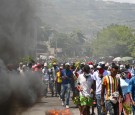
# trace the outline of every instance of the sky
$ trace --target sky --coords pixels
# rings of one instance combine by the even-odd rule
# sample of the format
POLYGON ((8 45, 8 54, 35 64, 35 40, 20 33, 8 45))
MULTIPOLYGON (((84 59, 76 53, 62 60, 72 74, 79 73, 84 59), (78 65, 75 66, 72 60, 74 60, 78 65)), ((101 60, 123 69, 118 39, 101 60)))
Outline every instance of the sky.
POLYGON ((105 1, 111 1, 124 3, 134 3, 135 5, 135 0, 102 0, 105 1))

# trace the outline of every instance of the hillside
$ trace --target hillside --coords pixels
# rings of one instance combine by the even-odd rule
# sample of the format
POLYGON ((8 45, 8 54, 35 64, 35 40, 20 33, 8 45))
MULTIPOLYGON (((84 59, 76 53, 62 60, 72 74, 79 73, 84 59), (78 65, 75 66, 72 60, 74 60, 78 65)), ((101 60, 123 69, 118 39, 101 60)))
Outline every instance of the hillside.
POLYGON ((120 24, 124 24, 133 27, 135 27, 135 5, 133 4, 121 3, 109 2, 105 2, 101 0, 37 0, 37 10, 36 15, 41 18, 42 21, 56 29, 61 32, 70 32, 74 30, 81 30, 83 33, 88 34, 93 34, 95 33, 104 27, 113 23, 120 24))

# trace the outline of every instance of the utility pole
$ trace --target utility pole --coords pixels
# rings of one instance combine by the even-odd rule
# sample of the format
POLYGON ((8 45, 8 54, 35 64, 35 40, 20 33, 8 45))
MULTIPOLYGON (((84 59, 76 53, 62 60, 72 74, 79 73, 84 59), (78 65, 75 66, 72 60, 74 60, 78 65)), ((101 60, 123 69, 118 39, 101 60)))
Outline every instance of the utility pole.
POLYGON ((56 42, 55 40, 56 45, 55 49, 56 47, 56 53, 55 51, 56 57, 57 60, 57 35, 56 38, 56 42))

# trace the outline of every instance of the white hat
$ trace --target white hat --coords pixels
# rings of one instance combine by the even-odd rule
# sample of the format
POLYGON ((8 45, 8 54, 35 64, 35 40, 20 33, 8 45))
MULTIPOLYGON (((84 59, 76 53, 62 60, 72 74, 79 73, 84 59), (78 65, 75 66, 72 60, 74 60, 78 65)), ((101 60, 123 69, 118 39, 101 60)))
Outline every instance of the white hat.
POLYGON ((64 64, 70 66, 70 63, 69 63, 64 64))
POLYGON ((120 65, 120 68, 124 68, 124 65, 120 65))
POLYGON ((102 67, 99 65, 96 67, 99 69, 102 67))
POLYGON ((99 64, 106 64, 104 63, 106 62, 103 61, 99 62, 99 64))
POLYGON ((44 63, 45 68, 47 65, 47 63, 44 63))
POLYGON ((90 69, 93 68, 95 67, 93 65, 89 65, 90 69))

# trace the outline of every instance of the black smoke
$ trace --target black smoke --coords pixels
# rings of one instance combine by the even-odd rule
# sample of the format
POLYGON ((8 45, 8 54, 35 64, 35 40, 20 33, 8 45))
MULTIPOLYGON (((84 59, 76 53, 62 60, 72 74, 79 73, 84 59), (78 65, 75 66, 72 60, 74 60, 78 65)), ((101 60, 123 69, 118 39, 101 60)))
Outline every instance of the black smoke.
POLYGON ((34 73, 31 71, 27 71, 24 76, 21 76, 18 72, 13 70, 11 71, 8 70, 5 66, 2 60, 0 60, 0 115, 15 115, 17 111, 20 107, 29 107, 33 105, 41 96, 42 82, 41 75, 38 73, 34 73), (16 108, 16 104, 17 106, 19 108, 16 108))
POLYGON ((6 63, 10 62, 14 62, 21 57, 25 56, 26 55, 32 55, 34 54, 35 40, 35 34, 36 28, 35 30, 36 24, 35 26, 36 22, 34 11, 34 4, 29 0, 0 0, 0 58, 6 63))
MULTIPOLYGON (((37 74, 30 72, 26 72, 24 77, 20 76, 18 72, 13 70, 9 71, 5 65, 9 64, 10 63, 14 64, 14 63, 18 62, 18 59, 25 56, 30 56, 30 55, 34 56, 35 52, 36 42, 36 33, 37 21, 34 12, 34 5, 33 0, 0 0, 0 115, 11 115, 13 111, 13 107, 17 102, 17 105, 24 106, 30 106, 34 104, 40 95, 41 83, 41 76, 37 74)), ((15 113, 12 114, 15 115, 15 113)))

